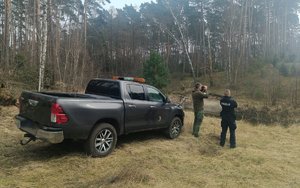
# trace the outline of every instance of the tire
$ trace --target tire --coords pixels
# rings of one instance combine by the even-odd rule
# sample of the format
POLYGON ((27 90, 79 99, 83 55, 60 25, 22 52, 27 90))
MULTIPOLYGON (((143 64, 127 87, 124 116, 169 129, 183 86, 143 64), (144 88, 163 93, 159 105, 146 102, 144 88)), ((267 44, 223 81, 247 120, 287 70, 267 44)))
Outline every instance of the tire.
POLYGON ((111 124, 105 123, 101 123, 96 126, 91 133, 87 141, 86 142, 86 149, 87 153, 93 157, 104 157, 110 154, 114 149, 116 145, 117 141, 117 134, 115 129, 111 124))
POLYGON ((172 139, 176 138, 180 135, 183 124, 181 119, 178 117, 174 117, 166 131, 166 134, 168 138, 172 139))

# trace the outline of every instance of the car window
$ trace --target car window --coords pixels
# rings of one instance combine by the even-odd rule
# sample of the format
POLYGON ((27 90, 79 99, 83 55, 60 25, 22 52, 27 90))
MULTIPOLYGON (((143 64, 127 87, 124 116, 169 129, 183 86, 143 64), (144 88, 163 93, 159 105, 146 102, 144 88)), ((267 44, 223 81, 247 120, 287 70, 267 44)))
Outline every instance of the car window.
POLYGON ((128 85, 127 86, 127 91, 131 99, 136 100, 145 100, 145 95, 143 87, 139 85, 130 84, 128 85))
POLYGON ((91 94, 108 96, 116 98, 120 98, 120 87, 118 82, 103 80, 91 80, 89 83, 85 92, 87 94, 91 94))
POLYGON ((152 101, 159 102, 163 102, 164 100, 164 96, 157 90, 153 88, 149 87, 147 87, 147 91, 149 100, 152 101))

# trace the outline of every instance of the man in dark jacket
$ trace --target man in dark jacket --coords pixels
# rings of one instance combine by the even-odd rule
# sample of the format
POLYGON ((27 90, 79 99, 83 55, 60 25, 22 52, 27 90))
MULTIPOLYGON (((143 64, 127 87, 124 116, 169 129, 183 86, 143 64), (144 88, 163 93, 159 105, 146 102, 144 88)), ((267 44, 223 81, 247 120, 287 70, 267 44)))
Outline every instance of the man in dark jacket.
POLYGON ((193 133, 192 133, 195 137, 199 137, 199 132, 200 126, 203 120, 204 114, 203 115, 204 105, 204 98, 208 98, 207 89, 207 87, 203 85, 203 87, 200 83, 196 83, 194 89, 192 93, 192 97, 194 110, 194 118, 193 129, 193 133))
POLYGON ((222 108, 221 114, 220 114, 222 118, 221 124, 222 130, 220 138, 220 146, 224 147, 223 146, 225 145, 226 135, 229 126, 230 134, 230 148, 234 148, 236 147, 236 143, 235 130, 237 128, 236 123, 236 117, 234 109, 237 108, 237 103, 231 96, 230 90, 228 89, 226 89, 223 96, 220 101, 220 104, 222 108))

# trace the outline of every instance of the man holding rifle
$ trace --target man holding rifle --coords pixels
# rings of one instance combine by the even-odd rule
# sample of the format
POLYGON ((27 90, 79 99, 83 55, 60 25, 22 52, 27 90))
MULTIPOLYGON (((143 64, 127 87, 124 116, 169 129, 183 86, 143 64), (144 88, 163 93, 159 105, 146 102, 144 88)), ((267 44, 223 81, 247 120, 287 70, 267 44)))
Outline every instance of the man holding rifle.
POLYGON ((199 84, 201 83, 196 83, 193 91, 192 92, 192 96, 194 111, 194 117, 193 130, 192 134, 196 137, 199 137, 199 132, 200 126, 203 120, 204 114, 204 98, 208 98, 207 90, 207 86, 203 85, 199 84))

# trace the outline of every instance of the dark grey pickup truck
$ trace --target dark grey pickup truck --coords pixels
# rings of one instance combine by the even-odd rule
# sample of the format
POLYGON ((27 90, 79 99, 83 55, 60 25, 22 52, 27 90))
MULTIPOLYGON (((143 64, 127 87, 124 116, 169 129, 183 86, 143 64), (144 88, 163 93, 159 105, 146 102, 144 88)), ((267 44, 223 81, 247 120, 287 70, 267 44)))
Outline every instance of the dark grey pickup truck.
POLYGON ((118 136, 134 132, 157 129, 162 129, 170 139, 176 138, 180 133, 183 125, 184 113, 180 105, 172 104, 167 97, 154 87, 144 84, 131 81, 107 79, 93 79, 88 84, 85 94, 67 93, 41 92, 33 92, 23 91, 20 97, 20 112, 16 117, 17 127, 26 133, 24 136, 28 137, 32 140, 39 139, 52 143, 59 143, 66 139, 85 140, 86 150, 91 156, 98 157, 106 156, 112 152, 115 147, 118 136))

